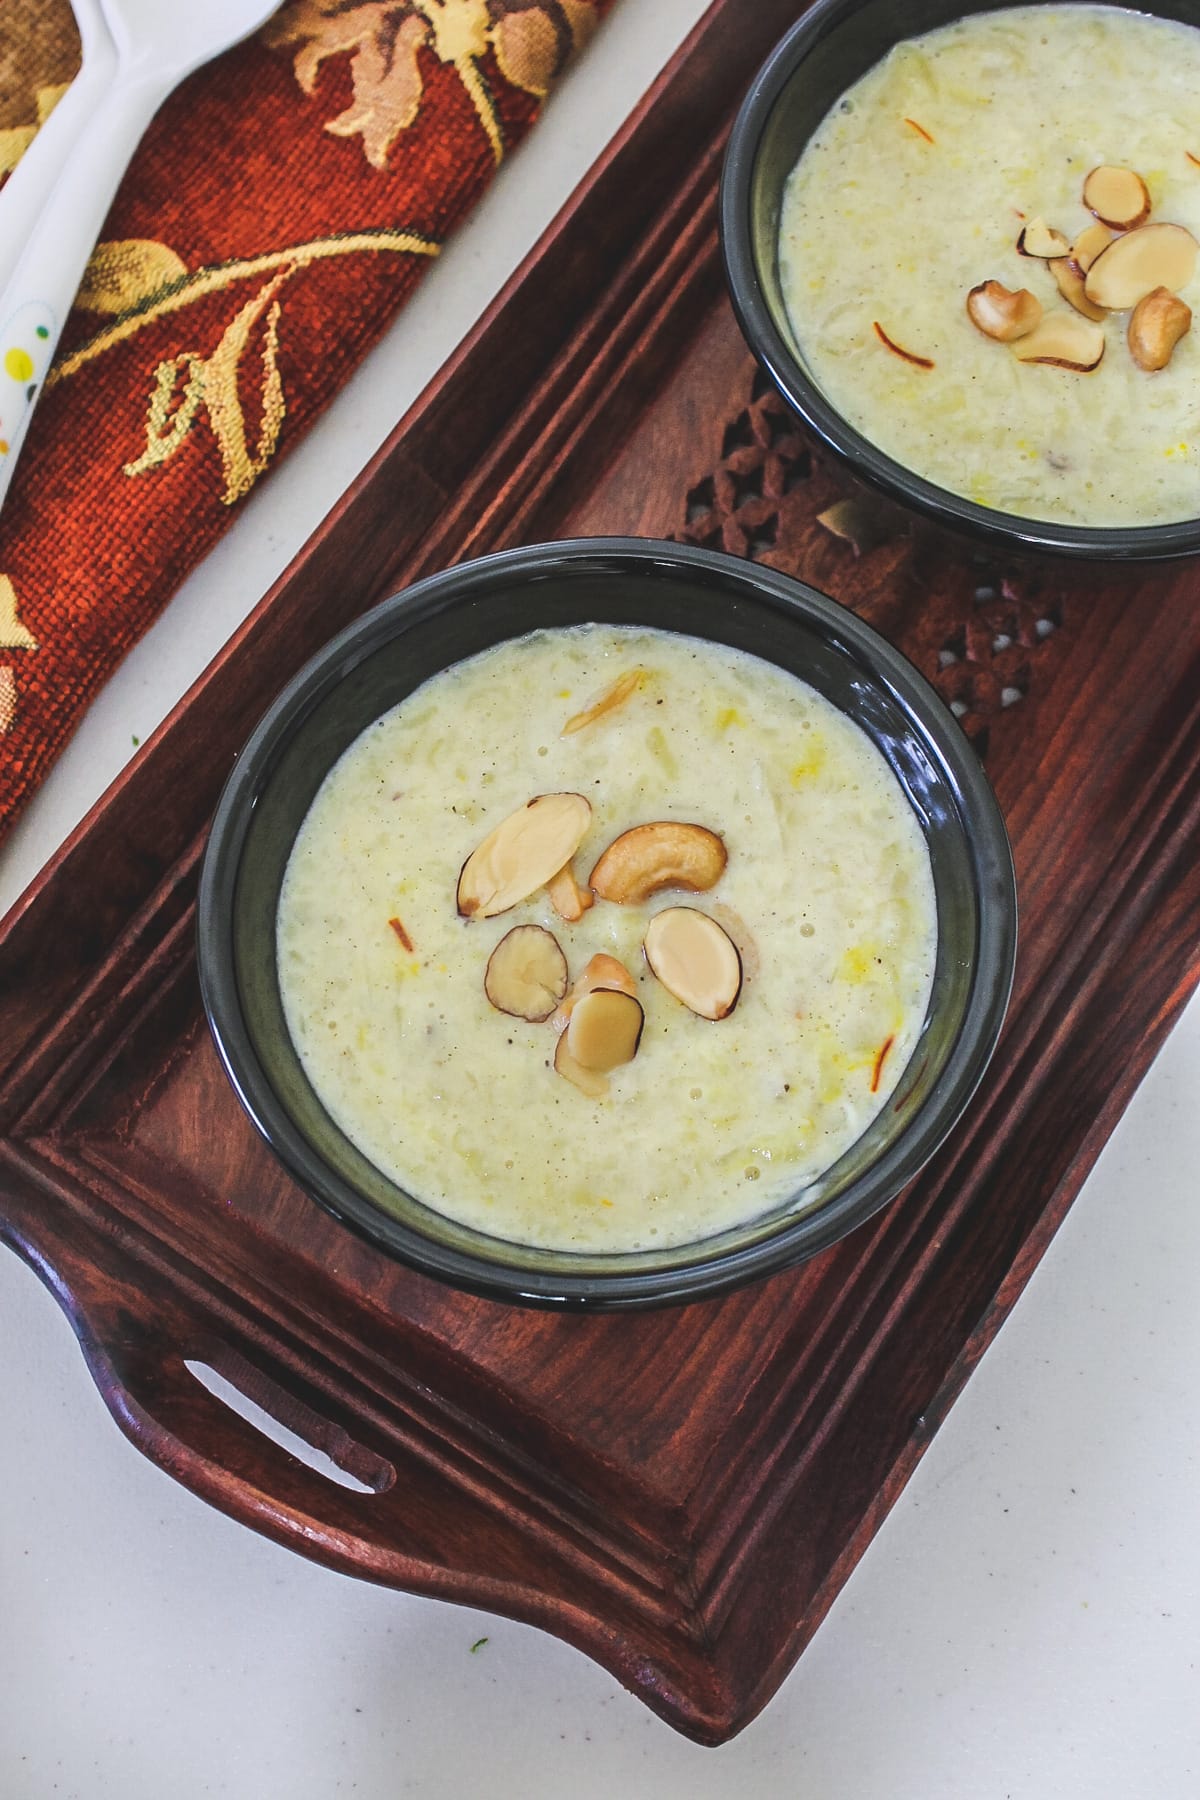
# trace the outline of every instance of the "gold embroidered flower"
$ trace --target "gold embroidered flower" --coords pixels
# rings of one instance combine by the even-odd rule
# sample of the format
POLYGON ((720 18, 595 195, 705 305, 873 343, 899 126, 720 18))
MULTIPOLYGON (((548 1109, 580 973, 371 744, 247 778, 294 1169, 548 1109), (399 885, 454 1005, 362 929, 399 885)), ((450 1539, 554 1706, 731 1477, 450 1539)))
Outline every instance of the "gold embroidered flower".
POLYGON ((374 168, 385 169, 396 138, 416 121, 423 97, 422 52, 454 67, 467 92, 499 163, 504 151, 501 123, 483 66, 490 50, 506 81, 528 93, 543 96, 575 48, 586 38, 597 20, 592 0, 357 0, 291 0, 264 30, 265 41, 273 48, 298 47, 294 60, 295 77, 305 94, 314 93, 323 63, 334 56, 350 55, 352 103, 325 126, 333 135, 361 136, 365 157, 374 168))

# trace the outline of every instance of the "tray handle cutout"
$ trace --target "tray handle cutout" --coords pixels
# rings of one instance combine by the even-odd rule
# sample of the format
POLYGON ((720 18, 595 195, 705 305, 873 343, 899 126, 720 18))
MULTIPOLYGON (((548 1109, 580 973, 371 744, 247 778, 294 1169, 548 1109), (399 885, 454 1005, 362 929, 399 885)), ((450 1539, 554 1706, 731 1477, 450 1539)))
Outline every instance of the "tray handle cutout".
POLYGON ((183 1367, 208 1393, 264 1437, 318 1475, 358 1494, 383 1494, 396 1483, 395 1466, 351 1438, 345 1429, 321 1415, 226 1345, 206 1344, 204 1356, 184 1357, 183 1367))
POLYGON ((218 1297, 174 1280, 174 1271, 137 1254, 139 1239, 101 1231, 83 1210, 47 1203, 45 1187, 0 1163, 0 1244, 12 1247, 46 1283, 70 1319, 96 1386, 117 1425, 142 1453, 192 1492, 249 1527, 329 1568, 416 1592, 528 1613, 525 1587, 462 1566, 462 1519, 448 1503, 452 1480, 436 1443, 356 1412, 357 1396, 325 1382, 302 1340, 277 1335, 254 1313, 228 1314, 218 1297))
POLYGON ((295 1391, 204 1325, 180 1315, 174 1301, 162 1315, 142 1295, 132 1309, 98 1320, 73 1309, 82 1347, 110 1410, 123 1430, 152 1459, 205 1498, 254 1526, 318 1557, 360 1570, 374 1562, 380 1542, 396 1530, 390 1503, 400 1491, 394 1463, 362 1443, 297 1373, 295 1391))

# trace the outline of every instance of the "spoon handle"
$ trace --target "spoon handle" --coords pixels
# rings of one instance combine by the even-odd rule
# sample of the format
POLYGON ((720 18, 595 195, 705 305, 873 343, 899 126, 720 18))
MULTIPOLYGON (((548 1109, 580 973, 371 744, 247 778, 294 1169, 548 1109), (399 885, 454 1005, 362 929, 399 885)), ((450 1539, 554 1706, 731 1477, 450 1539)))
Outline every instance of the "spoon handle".
POLYGON ((75 141, 0 298, 0 502, 2 506, 36 401, 43 387, 63 325, 114 194, 146 128, 172 83, 139 75, 118 76, 75 141))
POLYGON ((76 140, 116 75, 116 51, 95 0, 72 0, 83 46, 81 67, 0 191, 0 288, 8 282, 76 140))

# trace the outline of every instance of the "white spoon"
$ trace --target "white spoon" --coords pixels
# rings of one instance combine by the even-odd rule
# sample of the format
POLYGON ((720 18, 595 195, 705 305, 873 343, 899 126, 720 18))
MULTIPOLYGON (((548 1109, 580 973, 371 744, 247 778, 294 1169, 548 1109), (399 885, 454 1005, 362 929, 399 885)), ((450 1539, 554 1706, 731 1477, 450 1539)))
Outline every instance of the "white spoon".
POLYGON ((116 68, 116 52, 98 0, 71 0, 83 50, 80 69, 0 191, 0 289, 8 282, 77 138, 113 78, 116 68))
POLYGON ((22 443, 65 319, 115 191, 147 127, 165 97, 186 75, 259 27, 276 7, 275 0, 100 0, 118 57, 115 79, 80 132, 0 299, 0 504, 5 497, 22 443))

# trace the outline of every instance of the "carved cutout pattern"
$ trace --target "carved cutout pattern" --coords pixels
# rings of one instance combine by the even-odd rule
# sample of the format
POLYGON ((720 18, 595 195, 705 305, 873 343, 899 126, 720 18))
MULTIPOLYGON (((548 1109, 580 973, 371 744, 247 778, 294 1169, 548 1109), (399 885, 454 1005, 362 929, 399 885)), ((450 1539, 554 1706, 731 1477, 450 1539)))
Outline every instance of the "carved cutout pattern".
POLYGON ((753 366, 747 403, 723 428, 718 465, 687 489, 681 524, 673 539, 756 560, 798 576, 852 608, 900 646, 946 701, 982 757, 996 721, 1024 700, 1060 660, 1067 643, 1068 583, 1036 568, 1001 565, 969 550, 947 558, 945 537, 886 500, 855 488, 808 438, 763 371, 753 366), (835 522, 822 520, 835 507, 835 522))
POLYGON ((1027 697, 1033 684, 1035 659, 1049 639, 1064 628, 1066 599, 1060 592, 1044 591, 1035 576, 1000 574, 974 584, 962 621, 946 634, 937 652, 936 668, 924 670, 981 752, 986 750, 990 721, 1027 697))
POLYGON ((683 526, 674 536, 676 540, 761 561, 774 549, 779 539, 782 502, 807 482, 813 470, 813 457, 788 409, 761 371, 755 371, 748 405, 724 428, 719 466, 687 491, 683 526))

